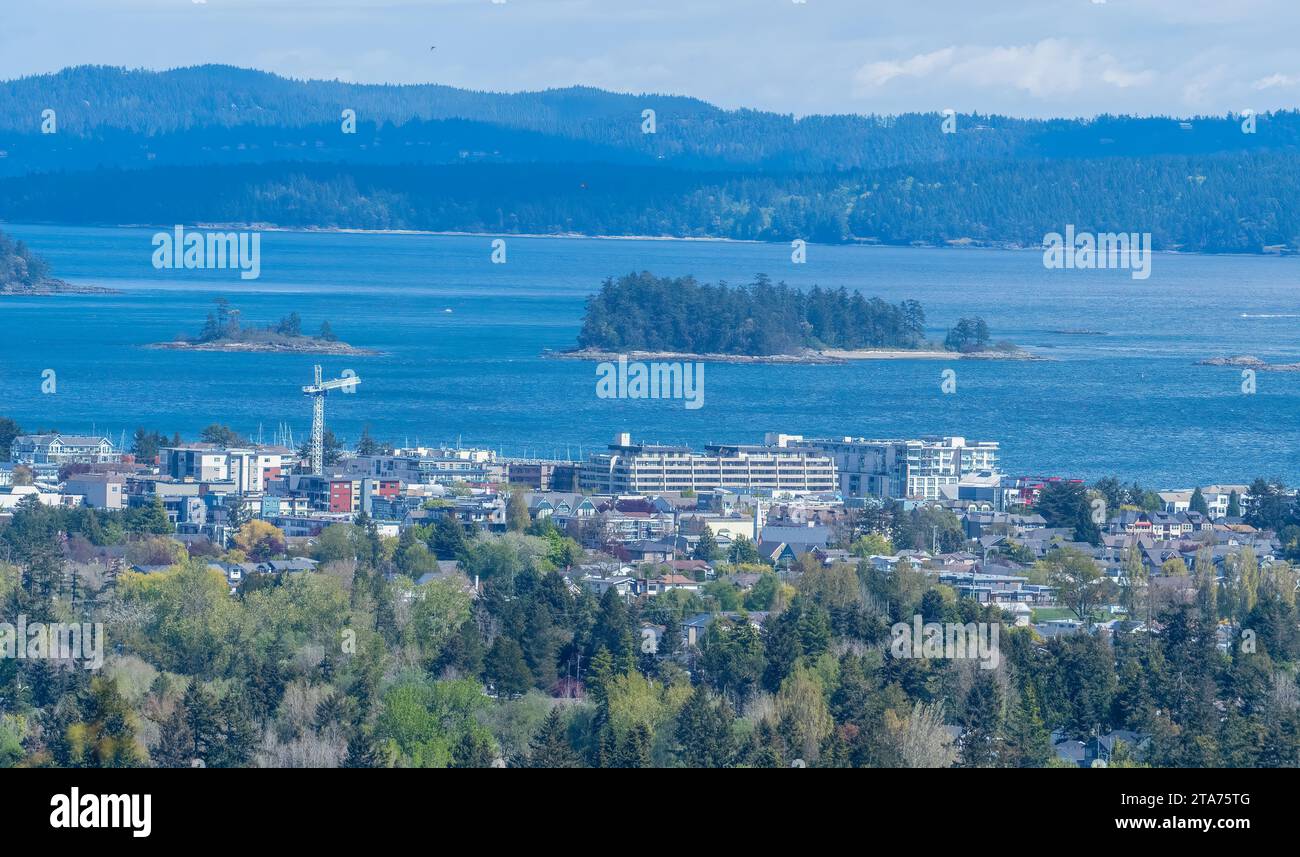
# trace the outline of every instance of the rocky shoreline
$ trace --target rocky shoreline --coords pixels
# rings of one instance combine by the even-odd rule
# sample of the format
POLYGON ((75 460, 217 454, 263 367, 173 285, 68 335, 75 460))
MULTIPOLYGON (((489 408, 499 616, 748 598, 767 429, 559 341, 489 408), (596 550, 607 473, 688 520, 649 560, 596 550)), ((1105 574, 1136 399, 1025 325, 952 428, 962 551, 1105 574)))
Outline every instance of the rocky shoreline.
POLYGON ((0 296, 51 296, 67 294, 120 294, 119 290, 98 286, 76 285, 55 279, 47 279, 38 284, 30 286, 10 283, 0 284, 0 296))
POLYGON ((1199 361, 1196 365, 1253 369, 1259 371, 1290 372, 1300 372, 1300 362, 1290 363, 1270 363, 1252 355, 1237 355, 1229 357, 1215 357, 1199 361))
POLYGON ((381 354, 379 351, 357 347, 344 343, 307 340, 301 343, 287 342, 260 342, 222 341, 198 343, 180 340, 169 342, 152 343, 144 347, 159 350, 177 350, 242 353, 320 354, 325 355, 360 356, 375 356, 381 354))
POLYGON ((984 351, 964 353, 928 350, 889 349, 804 351, 790 354, 756 355, 710 354, 664 351, 638 351, 618 352, 595 349, 543 352, 543 358, 607 362, 616 362, 621 358, 631 361, 663 361, 756 364, 836 365, 863 360, 904 360, 913 359, 936 360, 993 360, 1040 361, 1049 359, 1023 350, 1009 351, 984 351))

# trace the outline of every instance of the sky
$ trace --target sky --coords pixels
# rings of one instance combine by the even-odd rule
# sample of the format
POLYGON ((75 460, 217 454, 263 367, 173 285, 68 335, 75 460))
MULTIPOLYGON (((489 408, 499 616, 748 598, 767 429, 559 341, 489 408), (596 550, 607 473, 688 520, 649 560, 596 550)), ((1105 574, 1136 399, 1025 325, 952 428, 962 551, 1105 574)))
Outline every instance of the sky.
POLYGON ((1300 16, 1296 0, 695 0, 5 0, 0 5, 0 79, 49 72, 71 65, 101 64, 160 69, 211 62, 257 68, 295 77, 374 83, 437 83, 482 90, 519 91, 581 84, 629 93, 668 93, 694 96, 726 108, 746 107, 802 115, 818 113, 891 113, 944 110, 1040 117, 1124 113, 1186 116, 1300 107, 1300 52, 1293 47, 1300 16))

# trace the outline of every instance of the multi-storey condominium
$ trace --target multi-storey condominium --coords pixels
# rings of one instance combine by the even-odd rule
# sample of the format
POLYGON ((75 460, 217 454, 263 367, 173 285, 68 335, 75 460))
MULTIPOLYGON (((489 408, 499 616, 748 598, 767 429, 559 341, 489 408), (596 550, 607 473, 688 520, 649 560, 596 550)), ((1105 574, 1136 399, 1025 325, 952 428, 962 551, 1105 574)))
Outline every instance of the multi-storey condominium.
POLYGON ((266 490, 267 481, 279 476, 290 468, 297 458, 293 450, 281 447, 228 448, 213 444, 201 443, 178 447, 166 447, 160 450, 161 471, 174 479, 204 482, 234 482, 235 490, 241 493, 260 493, 266 490))
POLYGON ((812 493, 834 492, 837 486, 835 467, 829 456, 807 449, 782 449, 769 446, 708 445, 702 453, 686 447, 634 444, 629 434, 621 433, 606 451, 591 454, 582 466, 581 484, 584 491, 603 494, 640 494, 658 491, 675 491, 730 488, 777 492, 812 493))
POLYGON ((804 449, 830 456, 834 461, 839 480, 838 487, 844 496, 937 500, 940 495, 940 486, 959 483, 963 476, 997 470, 998 442, 973 442, 961 437, 926 437, 915 440, 872 440, 861 438, 804 438, 798 435, 769 434, 766 442, 771 446, 783 449, 804 449))
POLYGON ((503 466, 499 464, 494 451, 478 449, 425 448, 398 449, 392 454, 359 455, 346 458, 340 463, 341 469, 350 474, 383 478, 396 478, 407 484, 449 484, 457 482, 488 482, 503 476, 503 466))

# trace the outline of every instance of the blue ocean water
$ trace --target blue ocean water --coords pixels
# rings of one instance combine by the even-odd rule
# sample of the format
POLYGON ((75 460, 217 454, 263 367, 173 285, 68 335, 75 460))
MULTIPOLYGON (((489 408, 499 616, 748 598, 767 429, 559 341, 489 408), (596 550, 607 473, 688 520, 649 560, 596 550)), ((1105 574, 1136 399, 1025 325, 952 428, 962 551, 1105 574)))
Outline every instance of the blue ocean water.
POLYGON ((1300 480, 1300 374, 1259 373, 1255 395, 1242 394, 1240 370, 1193 365, 1204 357, 1245 353, 1276 361, 1300 361, 1300 259, 1155 255, 1149 280, 1132 280, 1126 271, 1046 270, 1037 251, 810 246, 807 264, 792 265, 787 245, 718 242, 508 237, 506 264, 491 264, 491 236, 263 232, 261 279, 244 282, 235 271, 156 271, 151 264, 153 229, 4 225, 46 257, 63 280, 121 289, 118 295, 0 298, 0 412, 28 427, 127 435, 138 426, 191 436, 213 421, 268 440, 282 422, 304 437, 311 411, 300 390, 318 361, 330 375, 352 368, 363 380, 356 394, 330 397, 326 419, 340 437, 352 441, 367 423, 373 435, 398 442, 480 444, 511 454, 572 455, 607 443, 618 430, 659 442, 757 442, 765 431, 882 437, 946 434, 1001 441, 1006 472, 1094 477, 1112 474, 1159 487, 1247 480, 1261 474, 1300 480), (687 411, 682 402, 597 399, 593 363, 541 359, 544 349, 567 349, 574 344, 586 299, 606 277, 638 270, 741 283, 760 271, 797 286, 843 286, 891 300, 921 300, 936 338, 963 315, 983 315, 994 334, 1054 358, 1051 362, 873 361, 827 366, 707 364, 704 408, 687 411), (217 296, 226 296, 248 324, 269 323, 297 310, 309 331, 327 319, 342 340, 384 352, 381 356, 354 358, 157 351, 143 345, 197 332, 217 296), (41 394, 42 370, 57 371, 57 393, 41 394), (944 368, 957 370, 957 393, 940 392, 944 368), (1060 336, 1061 329, 1101 330, 1106 336, 1060 336))

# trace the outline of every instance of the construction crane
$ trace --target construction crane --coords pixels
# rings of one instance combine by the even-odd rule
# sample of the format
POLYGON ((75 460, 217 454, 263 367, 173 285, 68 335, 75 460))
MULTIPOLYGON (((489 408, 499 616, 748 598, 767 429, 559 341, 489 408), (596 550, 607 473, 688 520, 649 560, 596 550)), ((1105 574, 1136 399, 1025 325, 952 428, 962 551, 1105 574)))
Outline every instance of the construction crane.
POLYGON ((311 435, 311 473, 322 476, 324 468, 324 406, 326 395, 330 390, 343 389, 350 392, 361 379, 353 374, 345 373, 345 377, 326 381, 322 381, 322 367, 318 364, 314 368, 315 380, 314 384, 302 387, 303 392, 313 400, 313 415, 311 435))

